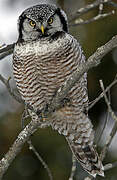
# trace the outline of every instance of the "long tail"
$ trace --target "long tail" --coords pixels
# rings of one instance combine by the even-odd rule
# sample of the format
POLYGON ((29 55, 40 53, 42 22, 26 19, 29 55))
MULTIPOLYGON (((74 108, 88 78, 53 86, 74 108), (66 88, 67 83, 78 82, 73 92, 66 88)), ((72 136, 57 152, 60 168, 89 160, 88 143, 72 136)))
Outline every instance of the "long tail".
POLYGON ((104 169, 101 161, 99 157, 93 144, 94 136, 93 127, 91 122, 87 115, 81 112, 78 115, 78 109, 76 109, 76 111, 70 107, 66 107, 66 109, 56 112, 55 111, 55 116, 53 117, 52 126, 53 129, 58 130, 59 133, 64 135, 65 136, 72 151, 76 158, 87 172, 94 177, 96 177, 96 175, 104 176, 104 169))
POLYGON ((96 151, 94 146, 90 146, 86 145, 87 146, 82 147, 82 145, 71 142, 68 138, 66 138, 71 149, 76 158, 81 164, 84 169, 85 170, 91 175, 92 175, 95 179, 96 175, 104 176, 104 168, 100 159, 96 151))

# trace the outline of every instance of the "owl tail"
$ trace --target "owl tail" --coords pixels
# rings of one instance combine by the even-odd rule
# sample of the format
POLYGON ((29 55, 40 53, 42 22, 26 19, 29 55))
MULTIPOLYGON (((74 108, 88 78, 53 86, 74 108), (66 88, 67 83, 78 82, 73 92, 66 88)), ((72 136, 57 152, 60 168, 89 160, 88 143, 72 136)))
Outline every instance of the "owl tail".
POLYGON ((98 155, 94 146, 93 147, 94 136, 93 127, 91 122, 87 115, 81 112, 79 114, 78 109, 77 109, 69 107, 65 107, 65 108, 56 112, 55 113, 55 117, 53 116, 52 128, 55 130, 58 130, 59 133, 64 135, 65 136, 72 151, 76 158, 80 163, 84 169, 85 170, 91 175, 94 177, 96 177, 96 175, 104 176, 104 169, 101 161, 98 155))
POLYGON ((104 176, 104 168, 100 159, 96 151, 94 146, 91 146, 87 145, 83 147, 82 146, 82 145, 74 143, 75 142, 71 141, 67 138, 66 138, 71 149, 76 158, 80 163, 84 169, 85 170, 91 175, 92 175, 95 179, 96 175, 104 176))

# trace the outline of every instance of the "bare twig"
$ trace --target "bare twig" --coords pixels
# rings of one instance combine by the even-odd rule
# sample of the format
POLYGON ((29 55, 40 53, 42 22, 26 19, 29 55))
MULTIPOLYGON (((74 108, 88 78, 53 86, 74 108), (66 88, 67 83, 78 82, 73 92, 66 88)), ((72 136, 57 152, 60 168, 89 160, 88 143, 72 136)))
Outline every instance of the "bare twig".
POLYGON ((104 4, 102 2, 99 6, 99 14, 103 14, 102 13, 104 7, 104 4))
MULTIPOLYGON (((92 108, 100 99, 104 97, 103 91, 93 102, 91 102, 88 108, 88 110, 92 108)), ((117 79, 116 79, 105 89, 105 93, 107 93, 116 83, 117 85, 117 79)))
MULTIPOLYGON (((75 23, 70 25, 71 26, 76 26, 85 24, 89 24, 90 23, 106 17, 115 13, 115 11, 114 10, 108 13, 103 13, 102 15, 103 6, 104 4, 108 4, 113 6, 116 7, 117 7, 117 4, 113 2, 111 1, 113 0, 97 0, 92 3, 87 5, 82 8, 78 9, 78 11, 70 17, 70 22, 76 19, 77 19, 75 23), (99 5, 99 11, 98 15, 88 20, 83 20, 82 18, 78 18, 82 15, 85 14, 95 8, 98 7, 99 5)), ((15 43, 8 45, 4 48, 0 49, 0 60, 9 55, 13 53, 13 51, 15 43)))
POLYGON ((96 21, 109 16, 115 14, 115 11, 114 10, 108 13, 100 14, 99 14, 96 16, 88 20, 85 20, 81 19, 81 18, 76 20, 75 22, 76 23, 69 25, 73 27, 74 26, 82 25, 91 23, 92 22, 96 21))
MULTIPOLYGON (((47 164, 40 155, 37 151, 33 144, 32 143, 31 139, 30 138, 27 142, 29 146, 29 150, 33 151, 33 152, 36 156, 38 160, 42 163, 43 166, 46 170, 48 174, 50 180, 53 180, 52 174, 47 164)), ((21 126, 23 130, 24 126, 24 120, 28 118, 29 116, 30 118, 29 112, 28 114, 28 110, 26 107, 22 115, 21 122, 21 126)))
POLYGON ((50 180, 53 180, 53 177, 49 168, 47 164, 42 158, 33 145, 31 141, 32 140, 28 140, 27 142, 29 146, 29 149, 33 151, 33 152, 41 163, 42 163, 43 166, 46 170, 48 174, 50 180))
POLYGON ((26 104, 22 98, 16 94, 15 95, 14 90, 13 92, 10 86, 9 82, 11 78, 10 76, 7 81, 7 79, 5 79, 0 73, 0 81, 3 82, 3 83, 6 87, 9 93, 17 102, 21 103, 27 107, 29 109, 35 113, 37 113, 37 111, 35 111, 33 107, 29 104, 26 104))
MULTIPOLYGON (((102 13, 104 8, 104 4, 107 3, 108 3, 108 4, 112 2, 109 0, 97 0, 93 3, 85 6, 86 7, 81 8, 71 17, 70 22, 74 20, 75 21, 72 25, 71 23, 70 26, 76 26, 81 25, 88 24, 92 22, 96 21, 111 15, 115 14, 115 11, 113 10, 110 12, 106 13, 102 13), (89 20, 85 20, 81 18, 80 17, 80 16, 97 7, 98 6, 99 6, 99 10, 97 15, 92 18, 88 19, 89 20)), ((115 4, 117 5, 116 2, 115 4)))
POLYGON ((9 55, 13 53, 13 51, 15 43, 8 45, 5 47, 1 49, 0 50, 0 60, 9 55))
POLYGON ((117 118, 112 109, 110 105, 110 101, 109 103, 107 96, 105 92, 104 86, 102 80, 100 80, 100 85, 104 94, 105 101, 107 105, 108 109, 108 111, 111 115, 112 117, 115 121, 114 125, 108 138, 105 145, 104 146, 100 156, 101 158, 102 161, 104 159, 107 152, 108 148, 111 143, 113 138, 115 135, 117 131, 117 118))
POLYGON ((77 13, 76 11, 75 14, 72 15, 70 19, 70 21, 72 21, 80 17, 81 15, 85 14, 93 9, 97 7, 101 4, 105 4, 106 3, 111 2, 111 0, 97 0, 92 3, 87 5, 82 8, 78 9, 77 13))
POLYGON ((15 94, 14 93, 11 89, 9 82, 11 78, 10 76, 8 79, 5 79, 0 73, 0 79, 6 87, 9 93, 16 101, 20 103, 24 103, 24 101, 20 98, 22 97, 20 97, 15 94))
POLYGON ((104 166, 104 170, 106 171, 111 169, 117 167, 117 161, 113 163, 109 163, 104 166))
POLYGON ((108 4, 116 8, 117 8, 117 3, 112 2, 114 1, 109 1, 108 4))
POLYGON ((76 163, 77 161, 74 155, 72 155, 72 165, 71 172, 69 180, 73 180, 75 174, 76 168, 76 163))
POLYGON ((1 158, 0 165, 0 180, 2 179, 3 175, 6 171, 11 163, 19 152, 20 152, 22 147, 26 141, 27 141, 31 134, 32 134, 36 131, 40 124, 40 122, 38 121, 31 121, 25 128, 25 129, 21 131, 21 132, 18 136, 16 140, 13 144, 12 146, 2 159, 1 158))
POLYGON ((92 180, 94 178, 90 177, 86 177, 86 178, 83 179, 85 180, 92 180))
MULTIPOLYGON (((109 120, 109 113, 108 111, 104 120, 104 124, 102 128, 101 132, 99 136, 96 144, 99 144, 99 140, 100 141, 104 131, 106 127, 109 120)), ((108 92, 109 98, 109 103, 111 101, 110 98, 110 89, 108 92)), ((106 90, 105 91, 106 93, 106 90)))
MULTIPOLYGON (((103 97, 106 98, 105 100, 108 107, 108 113, 110 113, 113 118, 114 116, 113 120, 114 118, 117 122, 117 118, 112 110, 110 106, 110 101, 109 103, 108 99, 106 95, 106 91, 107 93, 111 88, 111 87, 117 83, 117 79, 115 79, 105 90, 104 87, 103 83, 101 80, 100 83, 102 85, 100 85, 103 91, 93 104, 93 105, 97 102, 103 97)), ((109 146, 112 141, 112 140, 115 135, 117 131, 117 123, 116 121, 109 136, 104 146, 100 155, 101 161, 102 159, 102 162, 105 157, 109 146)), ((110 163, 104 166, 104 171, 108 170, 114 167, 116 167, 110 163)), ((87 177, 83 180, 91 180, 94 178, 92 177, 87 177)), ((117 162, 116 165, 117 167, 117 162)), ((106 123, 105 124, 106 126, 106 123)))

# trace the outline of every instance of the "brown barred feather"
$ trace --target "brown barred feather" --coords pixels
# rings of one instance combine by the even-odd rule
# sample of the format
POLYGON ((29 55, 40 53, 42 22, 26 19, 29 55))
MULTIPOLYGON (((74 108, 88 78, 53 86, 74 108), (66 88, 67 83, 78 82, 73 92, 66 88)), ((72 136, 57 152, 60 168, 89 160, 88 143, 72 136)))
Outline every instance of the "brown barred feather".
MULTIPOLYGON (((78 67, 81 63, 85 62, 85 58, 82 51, 80 46, 76 40, 70 35, 65 32, 62 37, 59 38, 55 41, 50 42, 48 38, 44 40, 32 41, 33 42, 16 43, 14 51, 13 64, 14 71, 14 75, 18 89, 23 99, 37 110, 37 109, 41 110, 49 101, 51 101, 56 91, 62 84, 78 67)), ((87 111, 88 104, 87 85, 87 78, 85 73, 82 78, 77 83, 69 92, 68 97, 70 100, 70 104, 54 112, 51 117, 51 124, 52 128, 65 136, 71 149, 73 153, 86 171, 95 177, 98 174, 103 176, 103 166, 93 145, 94 136, 91 122, 88 117, 88 116, 83 113, 85 109, 87 111)), ((37 115, 29 111, 30 115, 34 118, 38 119, 37 115)))

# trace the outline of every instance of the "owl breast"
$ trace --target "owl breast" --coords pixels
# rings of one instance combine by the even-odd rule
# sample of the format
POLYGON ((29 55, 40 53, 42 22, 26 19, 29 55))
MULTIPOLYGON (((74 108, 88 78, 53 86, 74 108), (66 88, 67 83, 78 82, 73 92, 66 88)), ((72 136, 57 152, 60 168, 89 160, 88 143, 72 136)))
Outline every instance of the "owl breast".
MULTIPOLYGON (((14 54, 14 59, 13 63, 14 75, 18 89, 23 99, 37 109, 42 109, 45 104, 51 101, 51 100, 62 83, 76 70, 78 66, 84 59, 83 54, 82 56, 82 51, 78 43, 70 35, 66 35, 65 37, 59 38, 55 41, 48 41, 45 39, 33 42, 24 43, 15 45, 14 54)), ((83 104, 83 96, 85 101, 89 100, 88 99, 86 93, 86 77, 84 76, 71 90, 69 94, 71 97, 74 105, 83 104), (82 98, 80 97, 82 93, 82 98)))

